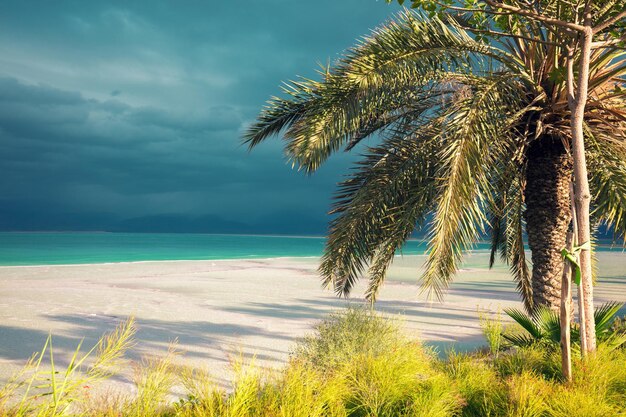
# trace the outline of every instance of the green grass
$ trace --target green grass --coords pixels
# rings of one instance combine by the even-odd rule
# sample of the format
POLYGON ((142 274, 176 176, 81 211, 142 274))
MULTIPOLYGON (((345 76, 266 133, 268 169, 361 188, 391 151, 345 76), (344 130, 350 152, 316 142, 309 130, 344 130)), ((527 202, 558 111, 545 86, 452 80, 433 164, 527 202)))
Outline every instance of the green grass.
POLYGON ((501 350, 495 336, 493 323, 486 323, 492 338, 491 352, 481 351, 467 354, 449 353, 444 361, 429 349, 402 334, 401 323, 383 317, 367 309, 349 309, 331 315, 317 326, 314 333, 300 341, 294 349, 285 368, 269 373, 238 356, 232 360, 234 378, 228 391, 217 386, 208 369, 180 369, 173 364, 177 353, 173 347, 164 357, 147 359, 136 365, 135 390, 129 393, 84 395, 80 388, 87 384, 94 384, 113 373, 114 367, 122 364, 122 354, 130 345, 134 327, 132 321, 122 325, 111 335, 105 337, 92 352, 82 355, 78 349, 70 369, 43 369, 40 359, 47 355, 53 360, 52 338, 48 341, 42 353, 34 358, 26 369, 0 390, 0 417, 34 416, 155 417, 390 417, 453 417, 457 416, 494 417, 626 416, 626 350, 600 347, 597 354, 584 361, 574 360, 574 380, 567 385, 560 381, 558 353, 541 345, 501 350), (184 399, 170 396, 174 387, 185 392, 184 399), (87 360, 93 352, 95 359, 87 360))
POLYGON ((498 355, 503 345, 504 340, 503 335, 505 329, 502 323, 500 310, 493 316, 486 312, 482 311, 478 311, 479 322, 482 332, 488 343, 491 352, 494 356, 498 355))

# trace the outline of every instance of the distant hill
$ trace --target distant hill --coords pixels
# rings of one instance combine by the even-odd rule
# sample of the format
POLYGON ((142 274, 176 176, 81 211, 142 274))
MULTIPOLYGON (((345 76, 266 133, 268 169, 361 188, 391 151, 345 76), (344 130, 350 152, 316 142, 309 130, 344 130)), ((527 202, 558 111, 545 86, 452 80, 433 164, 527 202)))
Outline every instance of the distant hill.
MULTIPOLYGON (((26 210, 5 208, 0 208, 0 231, 98 231, 140 233, 199 233, 312 235, 325 236, 328 231, 328 223, 332 217, 323 214, 319 216, 308 215, 297 211, 280 211, 255 219, 229 220, 217 215, 210 214, 197 216, 167 213, 119 219, 108 213, 70 213, 47 211, 43 208, 26 210)), ((601 239, 612 239, 612 232, 602 225, 597 236, 601 239)), ((424 237, 423 233, 413 234, 413 237, 424 237)))
POLYGON ((324 235, 327 230, 327 224, 329 217, 323 215, 318 218, 311 216, 305 216, 297 212, 277 212, 254 220, 232 221, 216 215, 193 216, 181 214, 160 214, 118 219, 109 214, 89 213, 71 213, 47 212, 43 210, 10 210, 5 208, 0 210, 0 231, 96 231, 142 233, 208 233, 261 234, 310 235, 324 235))

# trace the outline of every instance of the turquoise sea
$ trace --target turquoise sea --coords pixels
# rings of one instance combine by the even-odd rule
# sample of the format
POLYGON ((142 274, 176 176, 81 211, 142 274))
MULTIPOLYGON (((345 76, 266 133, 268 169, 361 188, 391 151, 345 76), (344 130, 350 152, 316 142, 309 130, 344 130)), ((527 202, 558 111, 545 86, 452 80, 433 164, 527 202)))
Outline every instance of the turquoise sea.
MULTIPOLYGON (((325 241, 324 237, 310 237, 250 235, 119 233, 27 233, 5 232, 0 234, 0 265, 49 265, 170 260, 197 260, 246 259, 280 257, 312 257, 321 255, 325 241)), ((426 246, 421 240, 410 240, 402 251, 405 254, 423 254, 426 246)), ((485 242, 477 245, 476 250, 488 250, 489 246, 485 242)), ((599 250, 612 250, 608 246, 599 250)))
MULTIPOLYGON (((0 233, 0 265, 47 265, 169 260, 197 260, 246 259, 280 257, 312 257, 321 255, 325 241, 323 237, 269 236, 253 235, 128 233, 8 233, 0 233)), ((424 248, 419 241, 411 241, 405 252, 409 253, 422 253, 424 248)))

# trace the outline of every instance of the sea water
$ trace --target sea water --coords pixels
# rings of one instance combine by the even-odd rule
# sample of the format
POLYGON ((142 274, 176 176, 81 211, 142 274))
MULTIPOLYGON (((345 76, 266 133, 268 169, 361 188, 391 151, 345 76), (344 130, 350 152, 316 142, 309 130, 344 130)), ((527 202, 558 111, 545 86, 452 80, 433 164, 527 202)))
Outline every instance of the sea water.
MULTIPOLYGON (((84 232, 34 233, 2 232, 0 236, 0 265, 49 265, 149 261, 244 259, 283 257, 317 257, 322 255, 325 241, 324 237, 304 236, 234 235, 218 234, 110 233, 84 232)), ((409 240, 401 252, 408 255, 423 254, 427 246, 422 239, 409 240)), ((479 243, 473 249, 480 251, 489 251, 489 244, 479 243)), ((599 250, 612 250, 608 246, 599 250)))

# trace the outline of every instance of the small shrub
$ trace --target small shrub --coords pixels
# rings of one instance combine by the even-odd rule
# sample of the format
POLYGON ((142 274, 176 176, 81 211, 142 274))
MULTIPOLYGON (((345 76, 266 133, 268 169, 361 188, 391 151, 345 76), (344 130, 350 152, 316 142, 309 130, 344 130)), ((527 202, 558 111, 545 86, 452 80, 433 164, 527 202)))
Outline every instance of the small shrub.
POLYGON ((226 393, 217 387, 210 374, 207 370, 199 368, 186 368, 181 374, 181 381, 187 393, 187 398, 179 402, 178 407, 178 414, 184 416, 192 416, 196 415, 209 416, 222 416, 225 412, 225 403, 226 393))
POLYGON ((293 358, 322 371, 330 371, 347 362, 356 354, 370 354, 375 355, 386 352, 392 349, 398 344, 399 332, 399 327, 394 321, 385 318, 368 309, 349 307, 345 311, 330 313, 329 317, 316 326, 314 334, 306 337, 298 343, 292 354, 293 358))
POLYGON ((624 414, 624 408, 607 403, 603 397, 596 392, 587 392, 561 387, 561 389, 556 390, 552 399, 548 404, 548 415, 552 417, 616 417, 624 414))
MULTIPOLYGON (((574 361, 573 374, 572 391, 576 391, 580 393, 587 393, 598 401, 598 404, 605 404, 609 406, 616 406, 626 414, 626 352, 622 350, 603 349, 601 345, 595 354, 589 357, 584 360, 578 359, 574 361)), ((585 402, 579 398, 578 401, 585 402)))
POLYGON ((317 370, 298 361, 292 361, 289 365, 280 375, 273 388, 272 393, 277 399, 273 402, 273 408, 269 410, 268 415, 284 417, 346 417, 346 413, 344 405, 345 399, 348 393, 345 381, 336 377, 326 378, 317 370))
POLYGON ((413 394, 420 392, 422 388, 422 381, 428 380, 433 374, 429 361, 418 347, 408 345, 398 346, 394 350, 376 355, 369 353, 355 355, 344 367, 343 371, 348 383, 349 396, 347 406, 350 415, 381 416, 393 416, 402 415, 413 394))
POLYGON ((489 417, 504 416, 507 408, 507 388, 487 358, 451 352, 445 368, 449 376, 455 383, 461 395, 463 402, 462 416, 472 417, 479 416, 489 417))
POLYGON ((41 366, 42 355, 52 349, 48 346, 30 362, 30 366, 0 390, 0 417, 64 416, 117 417, 380 417, 503 417, 626 416, 626 350, 600 344, 597 353, 585 359, 574 359, 572 383, 560 382, 560 359, 556 350, 542 343, 534 343, 527 347, 510 349, 497 355, 449 353, 447 362, 440 360, 429 350, 403 336, 395 323, 369 310, 349 309, 342 313, 336 313, 317 327, 317 332, 303 340, 296 348, 287 366, 269 375, 239 354, 231 363, 235 374, 231 392, 218 388, 207 371, 199 369, 174 369, 173 360, 177 354, 173 347, 164 357, 143 361, 136 370, 136 396, 106 392, 84 397, 77 384, 100 380, 111 373, 110 365, 117 363, 132 334, 132 322, 123 325, 99 343, 97 359, 79 371, 86 355, 77 355, 65 374, 52 374, 41 366), (187 395, 173 403, 169 396, 172 387, 181 384, 187 395))
POLYGON ((480 326, 489 346, 491 353, 495 356, 497 356, 503 345, 504 337, 503 339, 504 330, 500 310, 493 316, 488 315, 488 313, 479 311, 478 315, 480 326))
POLYGON ((419 417, 449 417, 459 415, 462 408, 462 400, 460 395, 456 390, 452 381, 445 374, 441 374, 430 377, 422 383, 421 389, 411 396, 411 404, 404 416, 419 417))
MULTIPOLYGON (((433 366, 435 362, 434 355, 420 344, 401 335, 397 324, 371 311, 363 309, 349 309, 342 313, 335 313, 317 327, 316 334, 305 338, 295 350, 291 366, 295 363, 306 368, 314 370, 324 386, 331 386, 332 390, 324 388, 320 392, 325 396, 324 403, 331 409, 341 402, 345 413, 350 416, 413 416, 430 415, 434 417, 451 416, 460 406, 459 396, 451 383, 442 383, 447 377, 433 366)), ((336 408, 333 415, 340 415, 336 408)))
POLYGON ((501 376, 506 377, 514 375, 520 375, 526 372, 531 372, 539 374, 548 379, 553 380, 558 380, 561 376, 561 370, 560 353, 550 346, 540 345, 532 345, 526 347, 516 348, 512 348, 495 358, 493 362, 495 368, 501 376))
POLYGON ((157 415, 168 403, 168 396, 175 382, 175 378, 173 360, 178 354, 173 343, 165 356, 156 358, 145 358, 140 366, 136 368, 135 377, 134 381, 137 388, 137 395, 125 411, 125 416, 132 417, 140 417, 152 415, 157 415))
POLYGON ((245 417, 247 416, 254 417, 262 415, 262 405, 258 399, 261 398, 262 380, 261 370, 254 364, 254 360, 246 362, 243 356, 239 356, 231 360, 231 365, 235 373, 232 389, 232 393, 227 397, 224 417, 245 417))
POLYGON ((514 417, 539 417, 543 416, 546 410, 546 401, 550 401, 551 395, 551 385, 540 376, 530 371, 524 371, 520 374, 514 375, 507 380, 507 384, 509 393, 507 416, 514 417))
POLYGON ((124 354, 133 344, 133 337, 136 330, 133 317, 120 324, 114 331, 103 336, 95 346, 86 353, 80 353, 82 343, 78 345, 66 369, 62 370, 56 368, 52 336, 48 337, 42 350, 31 358, 23 370, 13 377, 5 387, 0 390, 0 413, 4 413, 9 416, 19 416, 36 415, 42 417, 50 417, 67 415, 73 407, 86 399, 86 389, 114 374, 121 364, 124 354), (42 363, 47 354, 51 366, 47 370, 42 363), (20 398, 16 404, 8 404, 16 397, 20 398), (86 364, 93 356, 93 361, 90 365, 86 364))

